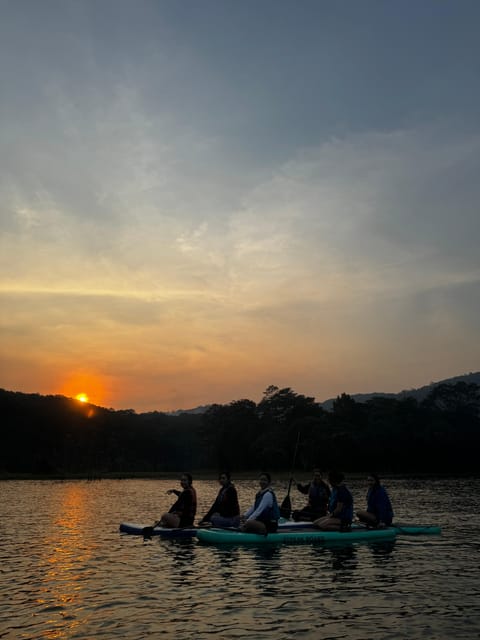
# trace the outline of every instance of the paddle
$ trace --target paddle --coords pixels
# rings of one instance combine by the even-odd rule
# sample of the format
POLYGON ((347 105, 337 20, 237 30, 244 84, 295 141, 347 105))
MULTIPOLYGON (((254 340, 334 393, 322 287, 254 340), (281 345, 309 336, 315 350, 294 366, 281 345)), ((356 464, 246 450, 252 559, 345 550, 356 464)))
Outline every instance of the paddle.
POLYGON ((292 507, 290 497, 290 493, 291 487, 293 480, 293 476, 295 465, 298 448, 300 437, 300 432, 298 432, 296 444, 293 459, 291 472, 289 482, 287 494, 282 503, 280 509, 280 513, 283 518, 289 519, 291 515, 292 507))
POLYGON ((148 539, 152 539, 151 538, 153 534, 153 529, 161 524, 161 519, 151 526, 147 526, 142 529, 142 532, 144 540, 148 539))

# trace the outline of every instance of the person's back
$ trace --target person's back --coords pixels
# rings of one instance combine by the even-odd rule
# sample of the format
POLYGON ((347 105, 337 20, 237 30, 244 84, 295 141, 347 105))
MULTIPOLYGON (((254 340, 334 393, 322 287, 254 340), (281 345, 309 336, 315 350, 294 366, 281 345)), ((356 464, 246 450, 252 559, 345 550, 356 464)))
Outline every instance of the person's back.
POLYGON ((332 488, 328 509, 329 515, 314 521, 314 526, 324 530, 348 530, 351 526, 353 518, 353 496, 343 482, 344 478, 343 472, 335 471, 329 471, 329 482, 332 488))
POLYGON ((367 509, 358 511, 357 516, 361 522, 370 526, 379 527, 390 526, 392 522, 394 514, 389 496, 385 488, 381 485, 379 476, 375 473, 370 473, 367 479, 369 486, 367 493, 367 509))
POLYGON ((343 483, 334 487, 331 494, 332 508, 332 515, 341 520, 341 528, 347 528, 351 525, 353 518, 353 496, 347 487, 343 483))

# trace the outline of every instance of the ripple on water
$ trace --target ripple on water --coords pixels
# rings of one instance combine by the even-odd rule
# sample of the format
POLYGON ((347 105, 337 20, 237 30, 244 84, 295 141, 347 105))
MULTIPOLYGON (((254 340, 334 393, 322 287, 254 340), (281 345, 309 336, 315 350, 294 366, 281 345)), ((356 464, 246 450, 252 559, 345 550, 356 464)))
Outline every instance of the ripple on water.
MULTIPOLYGON (((399 538, 391 543, 330 548, 315 546, 222 549, 198 544, 194 539, 180 542, 155 540, 145 545, 142 539, 118 534, 118 523, 123 520, 150 522, 172 502, 164 493, 173 483, 164 481, 4 483, 2 533, 0 537, 0 638, 75 638, 79 640, 120 637, 124 640, 161 636, 200 640, 211 638, 263 638, 267 640, 337 638, 352 640, 411 640, 459 638, 477 640, 479 631, 479 544, 477 538, 480 508, 480 480, 418 481, 396 478, 389 485, 399 520, 443 525, 442 537, 399 538), (456 504, 473 499, 471 516, 459 519, 456 504), (26 514, 37 513, 34 521, 26 514)), ((203 481, 197 485, 202 511, 216 495, 217 484, 203 481)), ((254 483, 237 483, 243 502, 249 503, 256 488, 254 483)), ((355 496, 364 496, 364 482, 351 485, 355 496)))

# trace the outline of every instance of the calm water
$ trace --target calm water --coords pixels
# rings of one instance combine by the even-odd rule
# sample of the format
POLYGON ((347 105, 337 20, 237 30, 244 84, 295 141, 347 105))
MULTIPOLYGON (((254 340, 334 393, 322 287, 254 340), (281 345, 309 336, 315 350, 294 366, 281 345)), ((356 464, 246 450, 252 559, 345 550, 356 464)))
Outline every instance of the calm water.
MULTIPOLYGON (((214 638, 319 639, 478 639, 480 635, 480 479, 421 480, 394 478, 385 481, 393 500, 398 521, 442 525, 442 537, 401 537, 389 544, 361 544, 344 547, 294 546, 267 548, 217 548, 199 545, 197 541, 144 541, 140 538, 118 534, 120 521, 151 523, 173 502, 164 492, 177 483, 163 480, 83 481, 1 481, 0 568, 0 638, 24 639, 49 638, 177 638, 181 640, 214 638)), ((202 514, 218 491, 215 481, 196 482, 202 514)), ((249 505, 257 484, 241 481, 237 483, 242 508, 249 505)), ((363 477, 348 482, 359 507, 366 491, 363 477)), ((285 484, 274 484, 280 500, 286 495, 285 484)), ((302 495, 294 492, 294 507, 303 505, 302 495)))

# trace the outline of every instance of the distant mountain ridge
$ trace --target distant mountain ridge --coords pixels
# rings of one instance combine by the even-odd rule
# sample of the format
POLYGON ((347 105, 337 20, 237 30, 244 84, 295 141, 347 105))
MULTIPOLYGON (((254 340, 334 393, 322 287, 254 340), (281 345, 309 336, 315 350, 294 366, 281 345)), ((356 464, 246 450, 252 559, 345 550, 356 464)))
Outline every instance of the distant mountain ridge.
MULTIPOLYGON (((401 399, 408 397, 412 397, 420 402, 437 386, 443 384, 455 384, 458 382, 465 382, 480 385, 480 371, 465 374, 435 382, 429 384, 415 389, 403 390, 397 393, 373 392, 369 393, 347 394, 357 402, 362 403, 366 402, 374 397, 379 397, 401 399)), ((180 409, 175 411, 165 412, 169 415, 176 416, 183 414, 201 414, 206 412, 211 405, 205 405, 186 410, 180 409)), ((324 409, 330 411, 336 398, 336 397, 317 403, 324 409)))
POLYGON ((168 415, 173 416, 178 416, 182 414, 202 414, 206 412, 209 408, 212 405, 201 405, 203 406, 199 406, 192 409, 186 410, 181 409, 170 411, 164 412, 168 415))
MULTIPOLYGON (((442 384, 455 384, 459 382, 463 382, 480 385, 480 371, 477 371, 434 382, 419 388, 414 388, 407 390, 403 390, 397 393, 378 392, 351 394, 346 391, 342 392, 349 396, 356 402, 361 403, 365 403, 374 397, 391 398, 399 400, 409 397, 413 397, 419 402, 426 398, 431 391, 436 387, 442 384)), ((162 413, 168 416, 176 417, 187 414, 190 415, 202 415, 216 402, 208 405, 203 405, 189 409, 180 409, 162 412, 152 412, 155 413, 162 413)), ((331 411, 333 407, 334 402, 338 396, 316 403, 321 407, 327 411, 331 411)), ((35 396, 40 394, 23 394, 20 392, 12 392, 26 397, 30 395, 35 396)), ((55 397, 53 396, 44 396, 47 397, 55 397)), ((60 398, 63 396, 55 396, 60 398)))
MULTIPOLYGON (((347 394, 354 400, 360 403, 364 403, 375 397, 402 399, 409 397, 413 397, 419 402, 425 399, 434 388, 442 384, 448 384, 452 385, 461 382, 480 385, 480 371, 478 372, 472 372, 454 377, 431 383, 416 389, 403 390, 397 393, 390 393, 378 392, 354 394, 347 394)), ((325 410, 331 410, 334 402, 336 398, 331 398, 323 402, 319 403, 325 410)))

